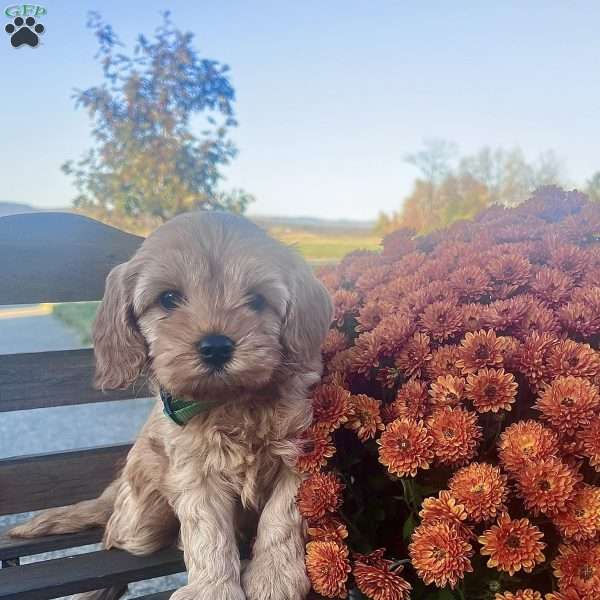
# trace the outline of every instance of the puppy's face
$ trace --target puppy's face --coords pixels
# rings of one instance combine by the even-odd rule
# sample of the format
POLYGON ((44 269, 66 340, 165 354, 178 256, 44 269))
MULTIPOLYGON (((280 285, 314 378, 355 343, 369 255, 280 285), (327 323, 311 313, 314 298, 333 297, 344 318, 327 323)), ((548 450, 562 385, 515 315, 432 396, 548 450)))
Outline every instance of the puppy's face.
POLYGON ((195 213, 178 217, 155 231, 130 261, 115 268, 108 278, 105 296, 94 329, 98 386, 107 388, 129 386, 146 363, 158 383, 172 394, 198 398, 225 393, 250 391, 265 387, 284 361, 298 368, 308 361, 318 360, 319 348, 331 318, 331 306, 326 292, 303 261, 292 251, 272 239, 245 219, 219 213, 195 213))

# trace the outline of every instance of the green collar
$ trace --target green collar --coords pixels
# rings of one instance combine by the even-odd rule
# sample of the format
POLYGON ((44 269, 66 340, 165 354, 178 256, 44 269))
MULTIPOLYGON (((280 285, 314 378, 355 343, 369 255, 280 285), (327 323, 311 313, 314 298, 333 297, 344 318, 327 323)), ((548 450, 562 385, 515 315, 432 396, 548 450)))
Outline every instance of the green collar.
POLYGON ((173 398, 172 395, 161 388, 160 393, 161 399, 163 403, 163 413, 175 423, 181 427, 185 426, 195 415, 206 412, 211 409, 224 403, 222 400, 213 400, 189 401, 182 398, 173 398))

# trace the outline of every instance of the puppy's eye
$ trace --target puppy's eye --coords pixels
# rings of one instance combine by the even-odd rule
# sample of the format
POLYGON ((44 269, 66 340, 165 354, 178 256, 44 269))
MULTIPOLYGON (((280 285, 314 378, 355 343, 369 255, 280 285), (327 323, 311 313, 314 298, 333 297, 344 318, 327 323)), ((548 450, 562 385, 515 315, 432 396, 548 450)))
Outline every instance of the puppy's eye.
POLYGON ((181 304, 183 299, 181 294, 175 290, 167 290, 160 295, 158 299, 159 304, 166 310, 172 310, 181 304))
POLYGON ((266 306, 266 301, 264 297, 260 294, 256 293, 257 294, 251 294, 248 302, 248 306, 253 310, 257 312, 261 312, 266 306))

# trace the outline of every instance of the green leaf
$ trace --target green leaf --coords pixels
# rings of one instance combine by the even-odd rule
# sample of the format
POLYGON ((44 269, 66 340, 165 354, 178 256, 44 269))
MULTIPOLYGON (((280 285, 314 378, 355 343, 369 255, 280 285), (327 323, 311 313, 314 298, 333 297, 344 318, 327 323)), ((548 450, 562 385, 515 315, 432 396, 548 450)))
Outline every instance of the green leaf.
POLYGON ((405 542, 409 540, 413 532, 417 525, 417 522, 413 514, 411 513, 405 522, 403 526, 403 539, 405 542))

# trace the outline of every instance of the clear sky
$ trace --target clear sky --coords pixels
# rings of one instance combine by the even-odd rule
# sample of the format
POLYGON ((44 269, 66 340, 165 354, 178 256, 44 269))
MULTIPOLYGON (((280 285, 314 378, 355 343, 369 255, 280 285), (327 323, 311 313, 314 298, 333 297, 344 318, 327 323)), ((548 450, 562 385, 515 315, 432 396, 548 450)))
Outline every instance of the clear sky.
POLYGON ((483 146, 521 146, 529 159, 550 148, 565 160, 570 180, 579 184, 600 168, 600 1, 424 1, 272 0, 190 0, 186 2, 42 1, 47 10, 43 46, 11 48, 2 24, 0 43, 0 199, 51 207, 66 206, 75 194, 70 181, 58 168, 66 159, 77 158, 91 144, 89 120, 85 112, 73 110, 72 89, 100 83, 100 67, 94 62, 95 38, 85 27, 87 10, 98 9, 127 43, 140 32, 151 33, 160 20, 159 11, 168 7, 177 26, 195 32, 197 46, 204 55, 230 64, 237 95, 238 128, 232 132, 241 154, 227 171, 227 187, 242 187, 258 196, 251 213, 366 219, 399 207, 417 172, 402 159, 426 138, 439 137, 456 141, 465 154, 483 146))

